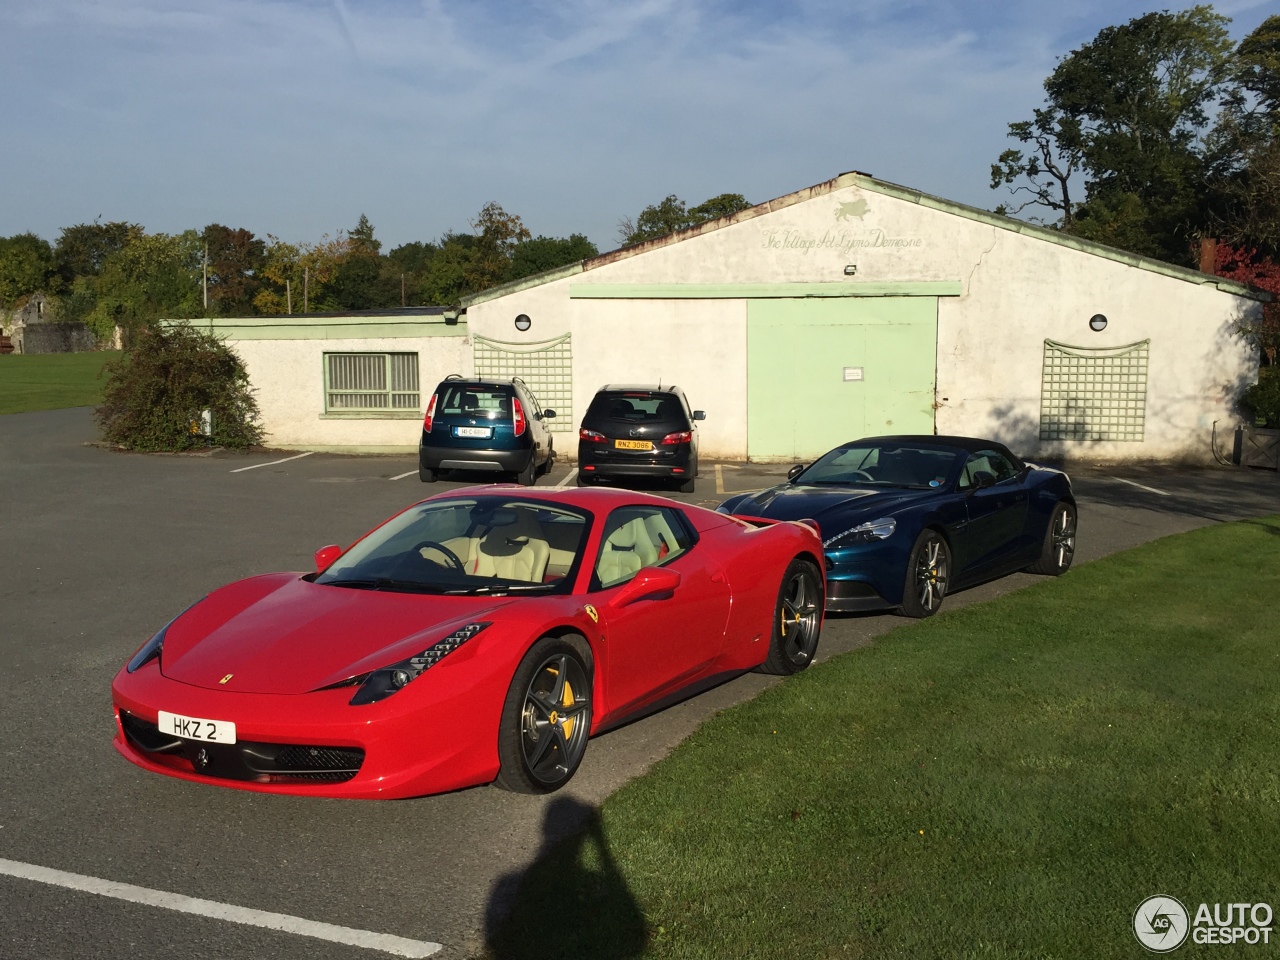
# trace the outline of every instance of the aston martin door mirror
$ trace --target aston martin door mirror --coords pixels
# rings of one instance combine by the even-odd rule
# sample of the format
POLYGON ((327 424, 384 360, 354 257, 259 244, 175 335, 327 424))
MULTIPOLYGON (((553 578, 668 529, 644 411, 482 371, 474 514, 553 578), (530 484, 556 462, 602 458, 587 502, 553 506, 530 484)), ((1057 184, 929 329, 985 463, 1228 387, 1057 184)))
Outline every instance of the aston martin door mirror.
POLYGON ((973 475, 974 489, 980 490, 995 486, 997 481, 995 474, 988 471, 978 471, 973 475))
POLYGON ((316 572, 322 572, 336 560, 343 552, 341 545, 333 544, 322 547, 315 551, 314 558, 316 572))
POLYGON ((805 466, 801 464, 794 465, 788 472, 787 477, 788 481, 793 481, 804 471, 805 466))
POLYGON ((679 585, 681 577, 679 572, 669 567, 644 567, 627 583, 619 591, 609 603, 614 607, 622 607, 641 600, 648 599, 658 600, 670 598, 679 585))

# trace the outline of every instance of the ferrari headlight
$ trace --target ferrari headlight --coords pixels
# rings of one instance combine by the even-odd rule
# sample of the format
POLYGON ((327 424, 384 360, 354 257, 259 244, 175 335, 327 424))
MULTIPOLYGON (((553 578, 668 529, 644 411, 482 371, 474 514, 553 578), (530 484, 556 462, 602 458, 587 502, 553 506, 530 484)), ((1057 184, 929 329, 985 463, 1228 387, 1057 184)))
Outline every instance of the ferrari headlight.
POLYGON ((165 636, 172 621, 163 627, 144 644, 127 663, 126 669, 129 674, 133 673, 152 660, 160 657, 165 636))
POLYGON ((896 520, 892 518, 879 518, 859 525, 849 529, 827 540, 823 544, 824 548, 830 548, 838 544, 842 546, 849 546, 886 539, 896 531, 896 520))
MULTIPOLYGON (((390 696, 408 684, 490 625, 490 622, 472 622, 438 641, 415 656, 375 671, 362 678, 352 678, 362 684, 350 701, 351 706, 377 702, 390 696)), ((348 685, 353 681, 345 681, 334 686, 348 685)))

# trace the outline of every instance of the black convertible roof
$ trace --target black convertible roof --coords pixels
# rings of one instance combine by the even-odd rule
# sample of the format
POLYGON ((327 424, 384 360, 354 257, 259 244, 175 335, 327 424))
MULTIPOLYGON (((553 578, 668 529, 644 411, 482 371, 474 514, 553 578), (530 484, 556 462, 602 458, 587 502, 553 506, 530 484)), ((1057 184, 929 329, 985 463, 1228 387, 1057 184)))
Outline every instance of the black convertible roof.
POLYGON ((1007 456, 1013 461, 1021 465, 1021 459, 1012 453, 1005 445, 993 440, 967 437, 942 435, 895 435, 864 438, 847 442, 844 446, 867 443, 907 443, 923 446, 933 446, 959 449, 969 453, 975 453, 985 450, 995 450, 1007 456))

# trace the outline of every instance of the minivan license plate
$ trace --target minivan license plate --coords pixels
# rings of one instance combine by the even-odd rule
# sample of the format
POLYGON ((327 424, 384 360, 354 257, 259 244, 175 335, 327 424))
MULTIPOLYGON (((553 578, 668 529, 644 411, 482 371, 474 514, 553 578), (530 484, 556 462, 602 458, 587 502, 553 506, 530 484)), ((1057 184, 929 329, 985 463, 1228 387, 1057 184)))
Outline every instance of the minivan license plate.
POLYGON ((653 449, 653 445, 651 441, 626 440, 618 439, 614 441, 615 449, 640 450, 648 451, 653 449))
POLYGON ((477 427, 461 426, 455 428, 455 435, 459 437, 474 438, 488 438, 491 434, 491 428, 485 427, 477 427))
POLYGON ((185 739, 232 744, 236 743, 236 726, 234 722, 189 717, 158 710, 157 728, 162 732, 185 739))

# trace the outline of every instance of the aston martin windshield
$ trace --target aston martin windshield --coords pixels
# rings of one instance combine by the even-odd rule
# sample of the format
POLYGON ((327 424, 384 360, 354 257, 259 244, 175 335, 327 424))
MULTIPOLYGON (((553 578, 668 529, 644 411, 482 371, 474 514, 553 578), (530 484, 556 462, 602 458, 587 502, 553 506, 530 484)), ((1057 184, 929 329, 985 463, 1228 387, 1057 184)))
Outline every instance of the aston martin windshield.
POLYGON ((880 486, 916 489, 936 488, 944 485, 963 453, 954 449, 895 443, 890 444, 858 443, 833 449, 804 470, 794 481, 799 484, 880 486))
POLYGON ((316 583, 358 589, 455 594, 559 593, 568 591, 579 562, 591 518, 587 512, 534 500, 494 496, 435 500, 412 507, 368 535, 314 579, 316 583))

